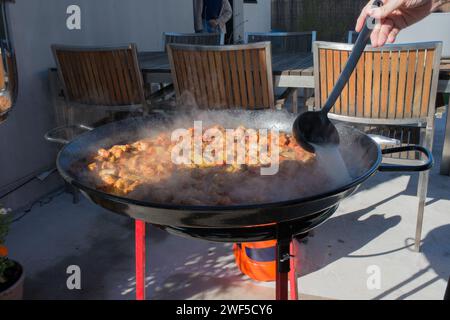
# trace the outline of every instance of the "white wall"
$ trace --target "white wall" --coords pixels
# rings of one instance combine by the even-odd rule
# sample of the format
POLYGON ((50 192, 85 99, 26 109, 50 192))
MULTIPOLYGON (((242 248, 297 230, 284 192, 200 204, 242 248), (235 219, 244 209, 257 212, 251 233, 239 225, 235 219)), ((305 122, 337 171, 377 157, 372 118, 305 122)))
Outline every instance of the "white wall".
POLYGON ((234 0, 233 3, 233 23, 234 33, 233 38, 235 43, 239 43, 243 41, 244 37, 244 5, 243 0, 234 0))
POLYGON ((425 42, 430 41, 443 41, 443 47, 442 56, 446 57, 450 57, 450 13, 433 13, 424 19, 400 32, 395 43, 425 42))
POLYGON ((244 28, 245 32, 271 32, 271 0, 258 0, 257 4, 249 3, 244 3, 244 19, 245 23, 244 28))
POLYGON ((258 0, 257 3, 243 3, 243 0, 233 0, 234 22, 234 41, 237 43, 243 41, 245 32, 271 32, 271 0, 258 0))
MULTIPOLYGON (((16 107, 7 121, 0 125, 0 191, 4 191, 5 187, 17 180, 54 164, 57 148, 43 139, 45 132, 55 126, 53 110, 49 94, 47 70, 55 64, 49 47, 53 43, 81 45, 111 45, 135 42, 140 50, 158 50, 162 48, 162 31, 193 32, 193 16, 192 1, 183 0, 20 0, 10 5, 11 11, 12 33, 14 38, 19 74, 19 95, 16 107), (71 4, 79 5, 81 9, 81 30, 70 31, 66 28, 67 8, 71 4)), ((26 194, 18 192, 6 203, 13 208, 25 204, 45 192, 49 186, 35 181, 26 190, 26 194)))

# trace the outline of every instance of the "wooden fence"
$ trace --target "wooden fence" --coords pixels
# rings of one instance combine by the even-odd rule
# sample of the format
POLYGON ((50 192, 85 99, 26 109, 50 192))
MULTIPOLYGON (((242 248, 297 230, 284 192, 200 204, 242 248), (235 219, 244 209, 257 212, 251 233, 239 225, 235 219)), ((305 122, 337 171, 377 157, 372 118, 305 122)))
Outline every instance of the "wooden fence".
POLYGON ((346 42, 347 38, 347 32, 354 29, 356 20, 362 8, 368 2, 365 0, 272 0, 272 29, 279 31, 307 31, 314 30, 318 31, 317 40, 342 41, 346 42))

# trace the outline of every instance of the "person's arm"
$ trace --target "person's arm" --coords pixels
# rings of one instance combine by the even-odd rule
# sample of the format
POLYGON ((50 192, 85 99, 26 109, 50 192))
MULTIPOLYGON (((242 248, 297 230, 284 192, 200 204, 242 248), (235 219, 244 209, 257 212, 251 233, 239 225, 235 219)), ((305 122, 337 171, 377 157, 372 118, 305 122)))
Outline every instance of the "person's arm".
POLYGON ((220 25, 224 25, 231 19, 232 15, 232 8, 228 0, 223 0, 223 8, 221 11, 221 16, 217 19, 217 23, 220 25))
POLYGON ((203 0, 194 0, 193 2, 194 22, 194 29, 196 33, 199 33, 203 31, 203 20, 202 16, 203 8, 203 0))
POLYGON ((360 16, 357 21, 355 29, 357 32, 361 31, 367 17, 369 16, 377 19, 377 21, 371 35, 372 46, 377 47, 383 46, 386 43, 393 43, 399 31, 417 22, 427 16, 438 7, 445 3, 450 2, 447 0, 382 0, 384 4, 382 7, 376 8, 372 7, 373 0, 371 0, 363 9, 360 16))

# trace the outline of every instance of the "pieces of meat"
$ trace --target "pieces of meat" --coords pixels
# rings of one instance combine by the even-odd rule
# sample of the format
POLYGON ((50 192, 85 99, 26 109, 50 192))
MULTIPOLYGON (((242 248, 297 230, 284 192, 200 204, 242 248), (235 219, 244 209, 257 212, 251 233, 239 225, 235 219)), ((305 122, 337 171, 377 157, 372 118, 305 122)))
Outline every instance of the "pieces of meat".
MULTIPOLYGON (((122 195, 127 195, 155 202, 169 202, 188 205, 230 205, 240 203, 244 201, 251 202, 267 201, 267 191, 271 184, 275 185, 276 180, 288 177, 308 164, 315 156, 301 148, 289 134, 280 133, 278 139, 280 170, 279 176, 268 179, 261 178, 260 168, 269 164, 272 148, 270 144, 274 138, 271 134, 265 136, 259 135, 255 138, 249 138, 247 128, 240 126, 236 129, 235 134, 236 139, 234 148, 227 148, 226 129, 217 125, 205 129, 202 144, 204 155, 200 163, 195 163, 193 151, 190 158, 192 164, 175 165, 171 160, 171 151, 178 141, 171 142, 171 132, 162 133, 153 138, 145 138, 129 144, 115 145, 108 149, 101 148, 88 164, 87 168, 95 178, 98 188, 110 192, 122 195), (240 192, 239 188, 250 181, 257 186, 246 192, 240 192), (267 155, 262 154, 266 149, 261 147, 260 143, 268 143, 267 155), (237 157, 237 150, 246 151, 244 156, 237 157), (250 141, 259 143, 250 145, 250 141), (214 137, 210 133, 217 133, 214 137)), ((195 129, 191 128, 187 131, 193 138, 195 129)))

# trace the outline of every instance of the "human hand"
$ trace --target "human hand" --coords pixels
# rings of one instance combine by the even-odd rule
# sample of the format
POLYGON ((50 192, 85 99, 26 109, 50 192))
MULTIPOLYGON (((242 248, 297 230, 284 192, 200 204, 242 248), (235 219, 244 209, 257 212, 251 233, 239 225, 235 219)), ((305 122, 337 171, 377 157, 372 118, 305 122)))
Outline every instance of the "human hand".
POLYGON ((217 27, 218 25, 218 21, 214 19, 212 19, 208 21, 209 25, 213 28, 217 27))
POLYGON ((378 47, 382 46, 386 43, 392 43, 394 42, 399 31, 420 20, 429 14, 430 14, 433 8, 433 0, 382 0, 383 6, 377 8, 372 6, 373 0, 364 7, 357 21, 355 29, 359 33, 362 29, 367 17, 371 17, 377 19, 377 22, 372 30, 371 41, 373 47, 378 47))

